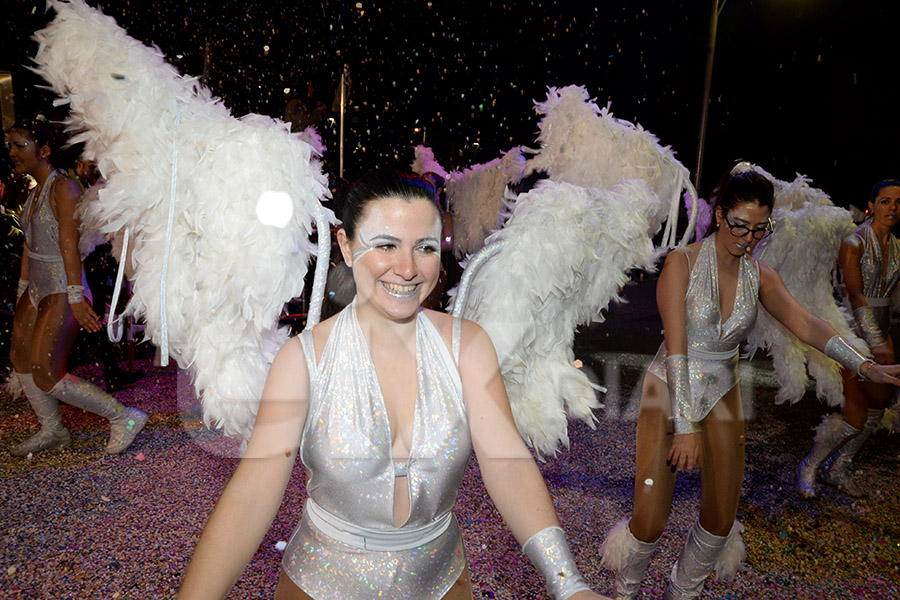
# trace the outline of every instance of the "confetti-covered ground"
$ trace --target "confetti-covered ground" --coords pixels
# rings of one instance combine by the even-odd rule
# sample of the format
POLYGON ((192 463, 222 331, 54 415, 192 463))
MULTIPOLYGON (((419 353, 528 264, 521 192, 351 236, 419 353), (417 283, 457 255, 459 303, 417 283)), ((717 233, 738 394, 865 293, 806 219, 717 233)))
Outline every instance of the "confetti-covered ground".
MULTIPOLYGON (((0 398, 0 599, 173 598, 201 528, 236 464, 236 444, 204 430, 175 367, 161 368, 144 358, 136 364, 145 374, 137 384, 116 394, 123 403, 151 412, 151 421, 132 447, 119 457, 103 453, 109 426, 102 419, 65 406, 63 416, 73 435, 73 447, 21 460, 8 455, 8 448, 36 429, 37 421, 22 399, 0 398)), ((747 467, 739 513, 748 549, 747 562, 732 583, 709 582, 703 598, 818 599, 900 597, 900 492, 897 485, 900 437, 882 432, 872 438, 855 461, 871 498, 855 501, 827 488, 816 501, 801 500, 794 491, 795 466, 811 446, 812 430, 825 410, 811 393, 795 406, 774 406, 769 364, 748 363, 743 374, 747 417, 747 467)), ((571 449, 541 465, 574 553, 588 581, 601 593, 612 593, 613 574, 600 566, 596 552, 610 526, 630 512, 634 453, 635 388, 648 355, 605 352, 603 326, 579 333, 577 351, 587 367, 610 387, 596 430, 578 422, 571 425, 571 449)), ((545 598, 542 585, 486 495, 474 458, 459 494, 456 512, 464 533, 476 598, 521 600, 545 598)), ((281 557, 275 543, 287 539, 299 517, 304 492, 301 469, 296 469, 274 524, 229 598, 271 598, 281 557)), ((699 505, 699 476, 695 473, 680 476, 670 522, 644 581, 644 598, 661 598, 666 579, 699 505)), ((99 367, 79 366, 75 373, 105 385, 99 367)))

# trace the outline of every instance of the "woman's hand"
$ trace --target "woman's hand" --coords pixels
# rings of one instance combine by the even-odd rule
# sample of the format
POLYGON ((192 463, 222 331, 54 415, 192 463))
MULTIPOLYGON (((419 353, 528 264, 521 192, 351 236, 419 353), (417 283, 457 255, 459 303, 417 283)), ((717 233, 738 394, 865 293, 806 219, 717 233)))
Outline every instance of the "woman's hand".
POLYGON ((871 382, 891 384, 900 386, 900 365, 889 365, 873 364, 869 362, 870 367, 866 368, 865 363, 860 370, 862 375, 871 382))
POLYGON ((80 326, 87 331, 92 333, 101 330, 100 319, 87 303, 85 301, 69 305, 73 313, 80 326))
POLYGON ((690 434, 679 434, 675 435, 668 454, 667 462, 677 471, 689 471, 700 465, 700 433, 692 433, 690 434))

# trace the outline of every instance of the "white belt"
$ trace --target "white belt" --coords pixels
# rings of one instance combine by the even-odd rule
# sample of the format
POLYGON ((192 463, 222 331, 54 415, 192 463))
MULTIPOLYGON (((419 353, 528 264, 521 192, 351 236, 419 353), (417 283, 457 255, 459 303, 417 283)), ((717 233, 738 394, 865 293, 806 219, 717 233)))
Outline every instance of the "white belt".
POLYGON ((28 258, 44 262, 64 263, 62 255, 53 255, 36 253, 29 249, 27 252, 28 258))
POLYGON ((867 304, 871 307, 885 307, 890 306, 890 298, 884 297, 866 297, 867 304))
POLYGON ((311 498, 307 498, 305 512, 311 522, 319 531, 336 540, 356 548, 379 551, 396 551, 409 550, 426 544, 436 539, 448 530, 453 519, 451 512, 425 525, 413 528, 404 527, 393 530, 376 530, 359 526, 340 519, 317 505, 311 498))
POLYGON ((727 351, 711 351, 692 347, 688 347, 687 352, 688 358, 695 358, 705 360, 714 360, 723 361, 730 360, 738 355, 738 347, 736 346, 733 350, 727 351))

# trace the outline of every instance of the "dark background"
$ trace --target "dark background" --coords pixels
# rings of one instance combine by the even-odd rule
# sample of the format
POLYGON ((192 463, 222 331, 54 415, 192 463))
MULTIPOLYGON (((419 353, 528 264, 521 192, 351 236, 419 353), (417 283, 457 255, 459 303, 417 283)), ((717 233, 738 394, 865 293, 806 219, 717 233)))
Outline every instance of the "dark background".
MULTIPOLYGON (((532 102, 545 99, 547 86, 584 85, 601 106, 610 101, 613 115, 640 124, 673 148, 686 167, 695 172, 710 10, 707 0, 629 2, 557 0, 511 2, 456 0, 389 2, 339 2, 110 0, 98 4, 135 38, 158 46, 182 73, 205 77, 206 85, 238 116, 253 111, 282 119, 288 99, 306 95, 307 83, 314 82, 316 99, 331 107, 342 64, 347 64, 353 79, 345 140, 345 176, 351 179, 368 167, 393 157, 408 165, 413 159, 412 147, 424 140, 447 169, 461 169, 491 160, 515 145, 535 146, 538 122, 532 102)), ((826 0, 728 0, 720 16, 701 195, 707 196, 721 171, 736 157, 747 158, 788 181, 798 172, 810 176, 838 204, 864 206, 871 185, 878 179, 900 176, 898 96, 897 2, 826 0)), ((44 0, 4 0, 5 30, 0 30, 0 70, 12 71, 17 117, 37 111, 52 114, 49 97, 26 67, 36 48, 29 36, 48 21, 44 0)), ((337 129, 326 120, 320 130, 328 148, 326 169, 337 175, 337 129)))

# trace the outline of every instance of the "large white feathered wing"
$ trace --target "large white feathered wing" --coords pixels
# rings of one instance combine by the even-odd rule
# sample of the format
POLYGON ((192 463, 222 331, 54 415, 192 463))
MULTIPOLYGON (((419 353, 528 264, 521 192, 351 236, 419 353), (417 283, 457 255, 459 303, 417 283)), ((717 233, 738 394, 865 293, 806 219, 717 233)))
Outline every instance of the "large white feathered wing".
POLYGON ((540 456, 556 454, 560 445, 568 446, 567 415, 594 424, 593 409, 600 406, 593 386, 585 374, 573 366, 573 343, 576 326, 602 320, 600 313, 615 298, 628 279, 626 273, 633 268, 654 269, 656 254, 651 241, 665 215, 665 206, 644 180, 625 180, 610 190, 589 189, 574 185, 546 180, 516 199, 511 217, 504 227, 486 240, 487 247, 502 243, 502 249, 478 268, 468 288, 463 316, 478 322, 489 334, 496 348, 517 427, 525 440, 540 456))
POLYGON ((451 171, 445 184, 446 196, 449 203, 453 224, 454 238, 453 243, 455 256, 460 257, 476 252, 482 247, 487 236, 503 225, 503 210, 508 186, 521 181, 525 167, 525 160, 519 147, 512 149, 502 157, 481 165, 475 165, 461 172, 451 171))
POLYGON ((129 227, 133 241, 133 297, 128 310, 144 321, 151 341, 165 347, 181 366, 191 371, 196 391, 202 398, 204 419, 231 436, 249 437, 266 374, 276 351, 288 339, 288 331, 277 326, 284 303, 301 294, 312 248, 307 241, 316 216, 334 219, 319 203, 328 193, 317 155, 314 136, 289 133, 289 125, 257 114, 238 119, 193 80, 180 76, 159 51, 132 39, 110 18, 80 1, 51 3, 57 14, 48 27, 35 34, 39 45, 35 68, 71 106, 71 127, 81 132, 74 139, 85 143, 86 157, 95 159, 108 182, 96 199, 83 209, 84 228, 98 230, 108 235, 129 227))
MULTIPOLYGON (((861 351, 868 352, 865 343, 850 332, 845 312, 838 306, 834 296, 833 271, 842 239, 857 228, 848 210, 833 206, 821 190, 810 188, 805 178, 799 176, 793 183, 777 182, 776 187, 776 231, 757 247, 755 257, 774 268, 783 280, 789 292, 811 313, 823 319, 861 351)), ((815 379, 817 396, 834 406, 843 405, 843 391, 839 365, 820 352, 805 344, 761 309, 759 316, 747 342, 748 353, 752 355, 758 348, 766 349, 772 357, 775 372, 781 387, 776 395, 776 402, 796 402, 804 395, 808 381, 807 371, 815 379)))
MULTIPOLYGON (((689 171, 676 158, 671 148, 661 146, 655 136, 638 125, 613 117, 608 106, 601 109, 591 100, 585 88, 572 85, 561 88, 549 87, 546 101, 536 103, 536 111, 542 116, 538 141, 542 145, 535 155, 526 162, 525 177, 536 171, 544 172, 553 181, 563 181, 586 187, 607 188, 625 178, 642 179, 648 182, 663 201, 667 202, 669 212, 662 244, 670 248, 675 245, 678 216, 683 191, 697 198, 689 179, 689 171)), ((693 230, 697 215, 697 202, 692 204, 690 220, 682 242, 687 243, 693 230)))

